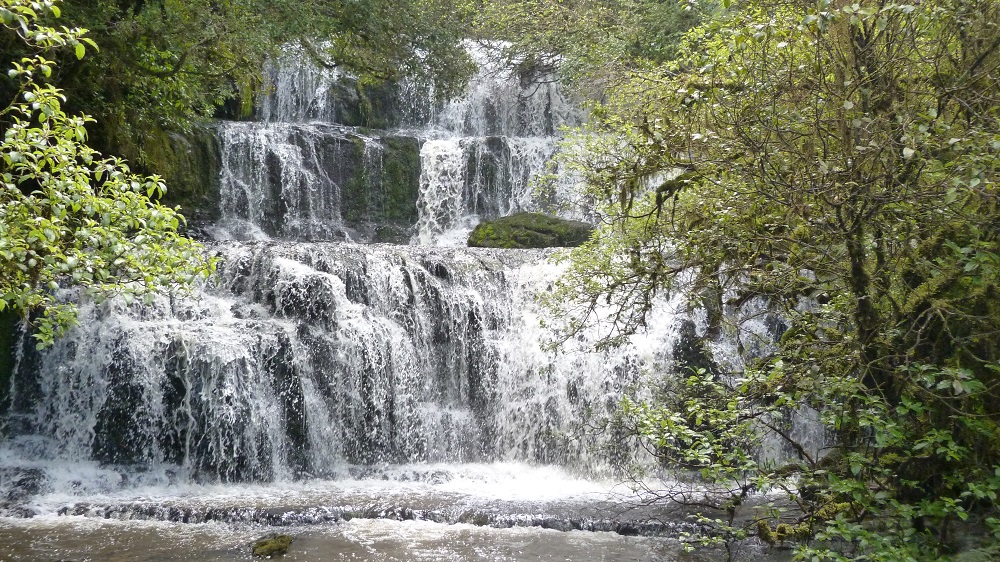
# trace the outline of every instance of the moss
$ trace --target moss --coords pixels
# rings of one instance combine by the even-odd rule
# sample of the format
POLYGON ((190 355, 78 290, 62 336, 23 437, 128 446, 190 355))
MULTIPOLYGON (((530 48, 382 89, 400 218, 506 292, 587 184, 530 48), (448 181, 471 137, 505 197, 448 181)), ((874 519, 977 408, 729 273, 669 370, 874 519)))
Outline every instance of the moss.
POLYGON ((385 219, 401 223, 412 224, 417 221, 417 210, 416 205, 419 192, 420 163, 420 150, 419 141, 411 137, 388 137, 383 139, 385 150, 382 169, 382 183, 385 194, 385 219))
POLYGON ((851 502, 832 502, 824 505, 815 512, 814 517, 819 520, 824 521, 835 519, 838 514, 850 511, 851 507, 851 502))
POLYGON ((280 534, 275 534, 263 537, 255 542, 252 547, 252 552, 254 556, 263 557, 270 557, 285 554, 294 540, 292 536, 280 534))
POLYGON ((491 221, 485 221, 477 226, 470 235, 468 245, 473 247, 518 248, 570 247, 582 245, 590 236, 594 228, 586 223, 561 219, 537 213, 520 213, 491 221))
POLYGON ((900 455, 896 453, 886 453, 878 458, 878 465, 883 468, 897 467, 906 460, 900 455))
POLYGON ((337 122, 344 125, 377 129, 388 129, 402 124, 404 108, 400 105, 399 85, 391 81, 374 84, 360 84, 353 78, 343 77, 333 87, 334 103, 337 108, 337 122))
POLYGON ((766 520, 761 519, 756 522, 756 534, 760 540, 770 545, 774 545, 778 542, 777 537, 766 520))
POLYGON ((756 522, 756 530, 758 538, 769 545, 773 545, 793 540, 802 540, 809 537, 810 531, 808 524, 804 523, 795 524, 783 523, 778 523, 773 529, 767 521, 762 519, 756 522))

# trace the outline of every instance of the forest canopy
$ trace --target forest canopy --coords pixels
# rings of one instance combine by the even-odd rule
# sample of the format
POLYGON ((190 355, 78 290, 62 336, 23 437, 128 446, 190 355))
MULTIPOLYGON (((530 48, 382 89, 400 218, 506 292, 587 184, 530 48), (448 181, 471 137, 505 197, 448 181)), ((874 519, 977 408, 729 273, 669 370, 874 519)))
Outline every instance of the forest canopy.
MULTIPOLYGON (((471 6, 451 0, 367 0, 346 2, 319 0, 61 0, 59 19, 47 10, 40 14, 42 24, 84 29, 99 48, 88 50, 89 56, 77 63, 72 52, 55 55, 59 63, 45 80, 66 92, 68 112, 85 112, 96 119, 89 129, 97 148, 148 167, 146 145, 165 133, 183 131, 225 109, 235 116, 250 112, 256 97, 267 94, 268 85, 263 80, 263 65, 287 44, 302 42, 316 58, 356 76, 361 85, 418 75, 434 82, 442 96, 450 96, 463 85, 471 70, 469 58, 460 42, 463 37, 460 25, 467 17, 471 6)), ((0 48, 8 60, 19 60, 26 48, 11 30, 0 37, 0 48)), ((8 80, 0 85, 0 92, 6 100, 18 89, 18 83, 8 80)))
POLYGON ((136 176, 119 158, 103 157, 87 145, 87 124, 94 120, 85 115, 69 115, 65 110, 66 95, 47 82, 59 64, 53 59, 71 56, 80 59, 97 47, 82 28, 44 26, 41 14, 61 15, 55 2, 28 2, 24 0, 1 0, 0 15, 4 29, 19 40, 26 56, 10 61, 6 76, 17 86, 7 106, 0 112, 3 128, 0 198, 0 312, 10 309, 32 325, 40 347, 45 347, 76 321, 75 304, 59 297, 60 288, 80 287, 99 298, 120 294, 129 304, 133 299, 190 285, 213 270, 214 263, 199 244, 179 233, 183 219, 175 210, 154 202, 164 188, 161 178, 136 176))

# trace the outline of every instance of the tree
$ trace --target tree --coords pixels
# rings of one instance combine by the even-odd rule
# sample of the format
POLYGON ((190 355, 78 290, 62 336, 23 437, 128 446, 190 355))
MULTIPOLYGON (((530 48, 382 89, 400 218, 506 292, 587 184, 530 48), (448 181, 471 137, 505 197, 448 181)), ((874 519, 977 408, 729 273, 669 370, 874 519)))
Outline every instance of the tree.
POLYGON ((601 99, 605 88, 635 69, 663 63, 673 58, 681 35, 714 9, 713 3, 687 4, 670 0, 497 0, 484 3, 476 18, 476 32, 504 63, 525 73, 538 72, 558 73, 563 80, 593 99, 601 99))
POLYGON ((715 505, 731 515, 749 490, 785 490, 799 513, 762 512, 740 526, 732 516, 716 519, 724 539, 755 535, 766 541, 800 541, 799 559, 937 560, 952 551, 960 522, 976 518, 996 541, 1000 536, 995 499, 1000 488, 1000 255, 997 177, 1000 159, 1000 5, 990 0, 949 0, 902 3, 875 1, 734 0, 716 17, 686 34, 676 61, 637 71, 614 87, 566 158, 585 178, 589 195, 603 202, 605 225, 589 245, 568 254, 569 269, 549 303, 567 318, 567 336, 596 321, 606 323, 604 345, 615 345, 642 326, 655 299, 666 292, 685 289, 708 314, 707 337, 739 329, 726 314, 752 302, 780 314, 790 326, 768 352, 744 371, 721 376, 697 370, 668 402, 625 405, 625 420, 669 462, 678 457, 719 482, 743 481, 715 505), (748 431, 787 440, 799 457, 785 466, 768 466, 726 448, 733 442, 719 437, 748 431), (782 421, 787 412, 815 409, 835 439, 822 454, 810 453, 792 439, 782 421))
MULTIPOLYGON (((246 117, 252 110, 255 97, 268 94, 263 73, 265 62, 278 54, 285 44, 303 42, 317 59, 356 76, 363 86, 399 78, 404 75, 420 75, 436 83, 436 90, 443 96, 453 95, 472 73, 470 60, 461 45, 461 25, 469 16, 470 6, 460 0, 355 1, 299 0, 64 0, 63 26, 85 28, 102 49, 78 64, 53 66, 50 81, 68 93, 67 112, 84 112, 95 117, 91 135, 99 150, 124 157, 148 170, 156 171, 155 149, 169 133, 183 132, 216 116, 224 106, 230 117, 246 117)), ((0 50, 16 61, 29 49, 11 32, 0 36, 0 50)), ((12 96, 20 84, 0 82, 0 94, 12 96)), ((49 14, 40 14, 41 23, 51 23, 49 14)), ((52 54, 58 62, 73 54, 52 54)))
POLYGON ((130 302, 135 296, 149 297, 158 292, 183 290, 213 270, 214 264, 199 244, 177 233, 183 220, 178 213, 151 200, 165 190, 160 178, 133 175, 121 160, 105 158, 86 145, 88 116, 69 116, 63 111, 64 95, 45 80, 52 75, 58 53, 68 51, 78 58, 97 48, 84 29, 44 26, 40 21, 43 10, 58 18, 62 13, 56 1, 0 0, 0 21, 21 39, 31 54, 12 64, 7 75, 20 84, 16 95, 0 114, 3 128, 0 205, 0 311, 10 308, 35 325, 37 341, 42 348, 75 322, 75 305, 58 297, 61 287, 81 287, 97 299, 119 294, 130 302))

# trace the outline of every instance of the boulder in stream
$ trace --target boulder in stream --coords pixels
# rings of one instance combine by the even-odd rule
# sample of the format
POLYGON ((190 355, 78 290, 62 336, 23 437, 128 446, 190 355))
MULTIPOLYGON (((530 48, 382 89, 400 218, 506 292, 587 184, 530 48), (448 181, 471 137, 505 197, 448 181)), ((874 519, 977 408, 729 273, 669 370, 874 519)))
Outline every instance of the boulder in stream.
POLYGON ((564 219, 538 213, 518 213, 510 216, 482 222, 473 230, 468 241, 469 247, 516 248, 574 247, 584 244, 595 228, 591 225, 583 222, 564 219))
POLYGON ((273 556, 285 554, 294 540, 292 536, 281 534, 269 534, 255 541, 252 547, 253 556, 269 558, 273 556))

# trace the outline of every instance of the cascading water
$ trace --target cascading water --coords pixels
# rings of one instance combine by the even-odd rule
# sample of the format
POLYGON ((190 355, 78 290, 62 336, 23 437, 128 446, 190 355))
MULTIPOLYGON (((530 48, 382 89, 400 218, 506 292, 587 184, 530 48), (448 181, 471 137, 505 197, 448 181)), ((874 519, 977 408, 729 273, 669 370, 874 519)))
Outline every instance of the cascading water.
MULTIPOLYGON (((22 344, 4 415, 6 438, 0 445, 0 512, 10 516, 76 516, 194 522, 217 521, 247 524, 218 541, 228 545, 260 525, 341 522, 336 540, 350 542, 348 519, 422 520, 427 522, 671 534, 679 524, 654 523, 649 513, 609 519, 604 504, 609 449, 617 437, 581 430, 614 413, 621 398, 648 373, 666 369, 676 337, 672 303, 662 303, 650 331, 618 351, 597 353, 575 339, 555 353, 544 346, 553 337, 533 296, 552 284, 560 269, 548 263, 549 250, 512 251, 456 248, 478 219, 552 207, 579 218, 583 210, 532 192, 532 178, 547 170, 559 127, 579 119, 553 83, 526 84, 483 63, 465 98, 435 109, 430 103, 395 103, 406 110, 383 116, 388 130, 358 129, 356 92, 333 71, 311 67, 292 52, 270 68, 275 91, 259 105, 260 121, 219 124, 221 220, 204 228, 221 263, 218 279, 189 298, 161 298, 148 305, 118 301, 81 304, 81 325, 43 354, 22 344)), ((496 550, 475 554, 446 551, 439 559, 503 559, 514 534, 480 538, 496 550)), ((673 547, 613 544, 608 550, 644 558, 671 555, 673 547)), ((46 530, 45 526, 0 528, 10 544, 21 544, 46 530)), ((14 549, 10 557, 44 559, 37 551, 14 549)))
POLYGON ((566 218, 585 218, 586 209, 572 199, 574 178, 568 174, 556 175, 555 187, 546 197, 538 192, 534 180, 547 171, 558 144, 558 131, 563 127, 579 124, 581 117, 578 109, 563 96, 554 80, 525 80, 493 63, 482 49, 471 48, 480 69, 471 81, 464 97, 450 102, 434 115, 424 134, 431 138, 421 147, 420 214, 415 241, 420 244, 463 245, 470 231, 480 220, 504 216, 520 211, 557 211, 566 218))

